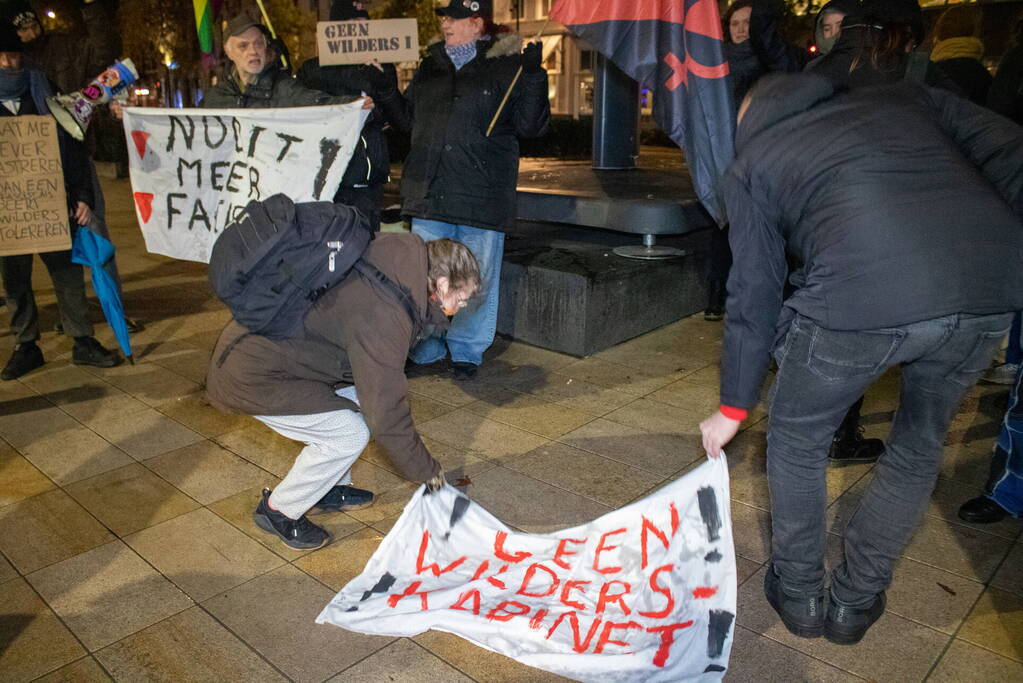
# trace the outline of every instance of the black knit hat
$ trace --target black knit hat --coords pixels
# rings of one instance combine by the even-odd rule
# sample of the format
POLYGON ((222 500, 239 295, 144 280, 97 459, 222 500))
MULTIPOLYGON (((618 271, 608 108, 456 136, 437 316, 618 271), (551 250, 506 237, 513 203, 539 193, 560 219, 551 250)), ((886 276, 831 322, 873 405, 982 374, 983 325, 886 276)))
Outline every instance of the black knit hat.
POLYGON ((492 0, 450 0, 449 4, 445 7, 440 7, 435 10, 438 16, 446 16, 456 19, 462 19, 474 16, 480 16, 491 20, 493 16, 493 4, 492 0))
POLYGON ((24 46, 13 23, 3 21, 0 25, 0 52, 11 52, 24 53, 24 46))
POLYGON ((354 7, 354 3, 357 1, 364 5, 370 4, 370 0, 333 0, 330 8, 329 21, 348 21, 361 18, 368 19, 369 17, 368 11, 364 9, 360 10, 354 7))

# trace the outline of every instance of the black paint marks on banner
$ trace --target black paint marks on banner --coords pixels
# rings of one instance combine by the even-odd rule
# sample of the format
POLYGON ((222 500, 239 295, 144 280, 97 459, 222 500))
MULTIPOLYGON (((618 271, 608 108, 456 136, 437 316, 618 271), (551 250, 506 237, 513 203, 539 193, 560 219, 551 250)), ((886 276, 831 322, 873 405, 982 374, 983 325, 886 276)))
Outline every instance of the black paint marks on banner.
POLYGON ((707 656, 711 658, 716 658, 721 656, 723 652, 724 644, 735 616, 730 612, 722 610, 710 610, 709 615, 707 656))
POLYGON ((469 507, 470 503, 469 499, 463 496, 458 496, 455 500, 452 510, 449 524, 449 528, 443 539, 448 540, 454 527, 461 519, 469 507))
POLYGON ((373 594, 380 593, 385 593, 391 589, 396 582, 396 578, 388 572, 385 572, 374 586, 369 590, 365 592, 359 601, 365 601, 370 598, 373 594))
POLYGON ((719 513, 715 490, 710 487, 703 487, 697 491, 701 517, 708 530, 708 540, 712 542, 720 539, 719 532, 722 525, 719 513))
POLYGON ((709 563, 717 563, 721 561, 722 557, 721 553, 716 549, 715 549, 705 555, 705 561, 709 563))
POLYGON ((314 186, 313 193, 314 199, 319 200, 323 191, 329 171, 336 159, 341 147, 337 140, 325 138, 320 140, 321 166, 314 180, 314 186))

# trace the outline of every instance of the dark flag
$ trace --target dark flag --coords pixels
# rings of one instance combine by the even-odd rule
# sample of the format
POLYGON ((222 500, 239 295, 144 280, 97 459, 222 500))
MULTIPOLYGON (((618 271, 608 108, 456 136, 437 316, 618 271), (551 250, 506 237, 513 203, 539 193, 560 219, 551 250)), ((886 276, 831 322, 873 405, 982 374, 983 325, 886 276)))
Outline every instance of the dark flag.
POLYGON ((653 114, 658 125, 684 150, 697 194, 704 206, 719 223, 725 223, 724 207, 716 191, 718 181, 733 157, 734 113, 727 76, 729 71, 723 48, 723 31, 716 0, 557 0, 550 15, 608 58, 625 73, 653 91, 653 114))

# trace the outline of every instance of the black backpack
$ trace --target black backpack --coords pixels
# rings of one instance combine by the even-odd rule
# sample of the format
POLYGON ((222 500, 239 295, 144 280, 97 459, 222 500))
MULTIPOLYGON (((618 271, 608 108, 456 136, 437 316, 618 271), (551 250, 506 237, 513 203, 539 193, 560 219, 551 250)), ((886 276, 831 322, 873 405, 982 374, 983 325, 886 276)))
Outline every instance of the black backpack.
POLYGON ((354 208, 329 202, 294 203, 284 194, 276 194, 263 201, 251 201, 240 216, 226 228, 214 244, 209 262, 209 278, 214 292, 228 307, 236 321, 253 333, 276 339, 286 338, 299 328, 304 317, 319 297, 343 280, 354 269, 391 293, 402 302, 413 321, 414 329, 419 327, 419 315, 410 293, 361 258, 373 236, 366 218, 354 208))

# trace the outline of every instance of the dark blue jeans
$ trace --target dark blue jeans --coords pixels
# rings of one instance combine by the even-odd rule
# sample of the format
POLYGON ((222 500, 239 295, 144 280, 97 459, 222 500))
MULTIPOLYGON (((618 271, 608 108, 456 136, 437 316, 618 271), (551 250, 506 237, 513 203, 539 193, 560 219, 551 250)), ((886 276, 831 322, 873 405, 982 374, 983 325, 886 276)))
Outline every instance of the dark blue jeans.
POLYGON ((954 315, 892 328, 861 331, 826 330, 803 316, 795 317, 781 346, 775 352, 779 370, 771 394, 767 464, 772 513, 772 561, 786 591, 794 595, 818 594, 824 590, 826 482, 827 454, 833 435, 849 407, 890 367, 901 364, 901 397, 884 453, 875 468, 873 480, 845 529, 845 559, 832 575, 832 597, 844 604, 863 607, 889 586, 894 565, 917 527, 934 487, 943 452, 943 442, 959 402, 988 367, 1010 325, 1011 313, 986 316, 954 315))

